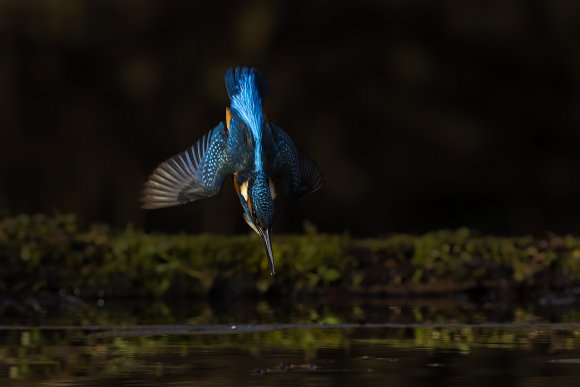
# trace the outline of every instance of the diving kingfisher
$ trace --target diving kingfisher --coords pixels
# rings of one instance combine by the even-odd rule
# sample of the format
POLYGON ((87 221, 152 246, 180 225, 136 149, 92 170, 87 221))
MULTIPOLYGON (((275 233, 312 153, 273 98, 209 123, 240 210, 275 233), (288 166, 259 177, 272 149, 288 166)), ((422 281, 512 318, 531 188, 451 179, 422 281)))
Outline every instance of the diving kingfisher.
POLYGON ((324 179, 317 165, 312 161, 299 155, 293 142, 285 131, 267 120, 262 108, 262 104, 267 95, 268 87, 260 73, 254 68, 238 68, 226 70, 225 83, 231 106, 226 107, 225 122, 221 122, 186 150, 166 160, 155 169, 144 186, 141 199, 142 207, 146 209, 163 208, 187 203, 210 197, 218 193, 227 175, 233 175, 234 185, 243 209, 243 219, 263 239, 272 275, 274 274, 274 260, 270 239, 270 235, 274 214, 274 200, 277 194, 276 185, 280 185, 285 193, 297 197, 317 191, 323 187, 324 179))

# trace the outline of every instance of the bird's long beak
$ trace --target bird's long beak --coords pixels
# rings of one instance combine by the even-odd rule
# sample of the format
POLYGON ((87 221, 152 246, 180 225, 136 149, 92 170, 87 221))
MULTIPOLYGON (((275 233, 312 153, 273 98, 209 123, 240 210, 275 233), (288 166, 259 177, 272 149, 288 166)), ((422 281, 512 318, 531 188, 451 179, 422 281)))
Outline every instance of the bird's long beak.
POLYGON ((269 261, 271 270, 271 274, 274 275, 275 273, 274 261, 271 244, 268 228, 264 230, 260 230, 260 234, 263 238, 266 251, 269 261))

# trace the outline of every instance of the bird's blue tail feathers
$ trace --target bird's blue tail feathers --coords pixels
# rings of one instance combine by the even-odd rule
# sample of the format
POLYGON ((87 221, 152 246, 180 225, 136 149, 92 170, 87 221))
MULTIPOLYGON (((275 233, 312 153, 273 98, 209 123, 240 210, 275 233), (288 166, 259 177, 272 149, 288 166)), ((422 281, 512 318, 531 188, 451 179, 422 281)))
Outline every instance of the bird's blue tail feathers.
POLYGON ((254 80, 254 83, 258 92, 261 101, 264 101, 268 93, 269 87, 267 83, 262 76, 259 71, 253 68, 244 67, 228 68, 225 74, 225 85, 230 99, 238 93, 240 83, 252 75, 254 80))

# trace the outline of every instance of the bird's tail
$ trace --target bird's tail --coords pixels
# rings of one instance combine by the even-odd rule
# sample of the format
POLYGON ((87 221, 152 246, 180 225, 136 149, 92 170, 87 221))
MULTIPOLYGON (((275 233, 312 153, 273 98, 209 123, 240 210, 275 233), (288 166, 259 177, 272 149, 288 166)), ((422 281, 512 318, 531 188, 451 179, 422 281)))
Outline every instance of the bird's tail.
POLYGON ((240 83, 245 82, 251 77, 261 100, 263 102, 268 93, 269 86, 262 76, 259 71, 254 68, 242 67, 236 67, 234 68, 230 68, 226 70, 225 81, 226 88, 230 99, 238 93, 240 83))

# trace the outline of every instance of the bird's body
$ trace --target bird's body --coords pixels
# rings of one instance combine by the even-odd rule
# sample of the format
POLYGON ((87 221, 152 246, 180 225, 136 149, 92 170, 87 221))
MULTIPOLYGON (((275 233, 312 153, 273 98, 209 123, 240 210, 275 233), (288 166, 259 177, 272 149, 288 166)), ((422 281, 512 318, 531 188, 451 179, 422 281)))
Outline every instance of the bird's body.
POLYGON ((262 104, 267 92, 267 86, 255 69, 237 68, 226 71, 226 86, 230 100, 230 107, 226 109, 226 121, 220 123, 185 151, 161 163, 154 171, 145 185, 142 198, 143 208, 149 209, 166 207, 183 204, 212 196, 219 192, 226 176, 231 174, 243 209, 243 217, 250 227, 263 237, 273 274, 274 265, 269 236, 274 214, 274 202, 276 192, 274 180, 280 181, 285 192, 293 197, 320 190, 324 182, 318 167, 311 161, 300 157, 290 137, 282 129, 267 121, 262 109, 262 104))

